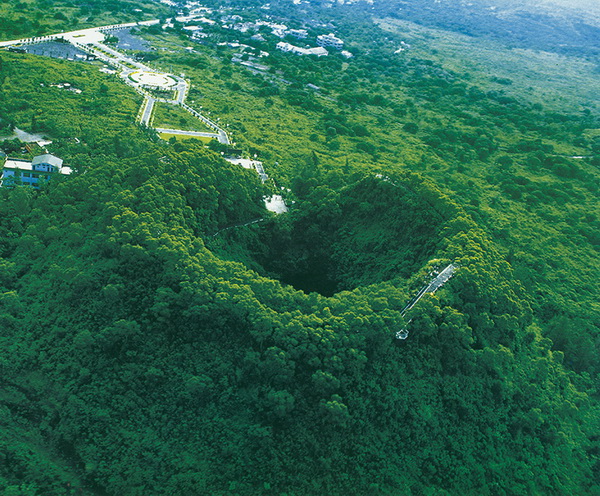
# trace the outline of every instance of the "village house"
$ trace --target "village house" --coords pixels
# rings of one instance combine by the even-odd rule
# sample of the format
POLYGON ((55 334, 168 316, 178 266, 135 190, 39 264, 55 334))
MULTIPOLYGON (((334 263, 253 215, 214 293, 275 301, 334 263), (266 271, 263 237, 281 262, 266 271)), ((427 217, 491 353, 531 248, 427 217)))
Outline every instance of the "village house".
POLYGON ((11 184, 19 184, 29 186, 38 187, 49 180, 52 174, 57 173, 68 175, 72 172, 70 168, 63 166, 63 160, 51 154, 38 155, 31 161, 8 158, 4 164, 2 174, 0 181, 0 186, 11 184))

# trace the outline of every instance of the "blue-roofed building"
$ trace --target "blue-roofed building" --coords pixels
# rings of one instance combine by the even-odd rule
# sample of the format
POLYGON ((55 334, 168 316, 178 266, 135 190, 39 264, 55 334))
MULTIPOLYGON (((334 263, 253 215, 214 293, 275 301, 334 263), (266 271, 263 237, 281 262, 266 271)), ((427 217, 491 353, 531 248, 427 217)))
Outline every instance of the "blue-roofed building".
POLYGON ((48 181, 53 173, 59 173, 67 175, 71 173, 71 168, 63 166, 63 160, 51 154, 38 155, 31 161, 16 159, 7 159, 4 165, 0 182, 0 186, 17 184, 36 187, 48 181))

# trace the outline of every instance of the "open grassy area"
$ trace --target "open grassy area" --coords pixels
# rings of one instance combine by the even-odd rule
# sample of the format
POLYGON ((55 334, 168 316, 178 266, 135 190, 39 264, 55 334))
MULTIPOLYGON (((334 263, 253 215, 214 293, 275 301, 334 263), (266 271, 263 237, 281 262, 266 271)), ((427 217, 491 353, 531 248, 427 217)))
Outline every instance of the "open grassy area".
POLYGON ((197 119, 180 107, 178 106, 157 102, 154 107, 153 122, 153 127, 191 131, 208 132, 212 132, 203 122, 197 119))
POLYGON ((166 141, 170 141, 171 138, 175 138, 177 141, 181 141, 198 140, 204 143, 209 143, 213 138, 197 136, 192 136, 178 135, 170 133, 158 133, 160 138, 166 141))

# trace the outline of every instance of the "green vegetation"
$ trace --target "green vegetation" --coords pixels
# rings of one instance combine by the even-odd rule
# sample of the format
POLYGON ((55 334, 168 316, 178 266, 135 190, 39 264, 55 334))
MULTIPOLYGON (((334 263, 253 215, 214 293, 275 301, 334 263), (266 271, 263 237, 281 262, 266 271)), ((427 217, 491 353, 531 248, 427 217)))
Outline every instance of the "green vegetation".
POLYGON ((201 121, 190 114, 179 106, 166 104, 157 102, 154 107, 152 121, 152 126, 158 128, 162 128, 204 132, 214 132, 209 128, 201 121))
MULTIPOLYGON (((2 400, 11 438, 5 439, 4 456, 15 461, 2 469, 4 489, 15 489, 23 477, 32 484, 29 494, 58 494, 66 481, 111 494, 193 494, 198 493, 253 494, 266 488, 301 493, 359 494, 396 488, 416 492, 436 487, 458 492, 482 491, 491 484, 508 492, 576 492, 591 480, 591 467, 584 462, 585 432, 573 427, 591 413, 588 395, 577 391, 532 322, 522 288, 510 278, 510 267, 458 207, 430 186, 420 186, 435 208, 450 216, 443 243, 434 254, 460 263, 461 269, 448 287, 415 310, 411 343, 396 345, 392 334, 405 324, 398 311, 426 274, 384 282, 389 276, 364 273, 374 284, 328 298, 300 293, 212 255, 203 245, 200 234, 260 215, 257 176, 223 163, 200 147, 182 148, 177 152, 151 147, 143 156, 115 161, 115 155, 105 157, 101 166, 89 166, 84 174, 54 184, 34 198, 24 189, 3 190, 5 231, 12 233, 4 250, 3 373, 6 393, 2 400), (543 472, 549 479, 533 482, 531 471, 543 472), (53 453, 50 459, 41 456, 37 442, 53 453), (284 453, 310 453, 310 457, 278 456, 284 453), (496 467, 493 471, 481 465, 482 458, 496 467)), ((398 193, 391 184, 370 179, 351 186, 354 197, 394 203, 398 193)), ((419 187, 419 178, 397 178, 398 184, 419 187)), ((368 210, 355 215, 358 226, 370 217, 368 210)), ((371 251, 373 264, 386 251, 371 251)))
MULTIPOLYGON (((468 75, 469 81, 485 85, 519 99, 526 95, 526 99, 532 104, 539 103, 546 108, 563 110, 567 108, 592 107, 597 104, 597 97, 594 90, 598 76, 595 64, 588 60, 575 57, 523 48, 507 48, 501 44, 452 32, 424 27, 408 21, 391 18, 376 19, 377 24, 386 32, 390 32, 411 44, 411 54, 431 59, 456 73, 468 75), (515 67, 519 67, 520 71, 515 71, 515 67)), ((398 58, 405 57, 409 54, 403 53, 398 58)))
POLYGON ((197 140, 204 143, 211 143, 213 140, 213 138, 207 137, 197 136, 193 136, 181 135, 169 133, 158 133, 158 136, 162 139, 166 141, 170 141, 171 140, 180 141, 197 140))
MULTIPOLYGON (((327 9, 356 57, 348 61, 335 54, 319 59, 272 52, 267 73, 255 73, 230 62, 234 50, 216 45, 233 34, 214 26, 208 43, 189 54, 183 48, 181 30, 142 29, 146 38, 163 46, 154 63, 191 79, 190 103, 221 119, 245 153, 258 155, 277 184, 290 188, 291 212, 276 217, 264 209, 262 196, 272 193, 253 172, 222 161, 218 144, 184 140, 167 143, 134 124, 142 98, 115 77, 100 73, 97 66, 4 52, 0 53, 0 125, 52 136, 52 150, 76 170, 71 177, 56 177, 38 191, 23 187, 0 188, 0 494, 51 496, 74 492, 96 495, 244 495, 597 494, 600 489, 598 309, 598 172, 600 145, 595 100, 572 109, 573 96, 565 86, 536 86, 535 95, 566 95, 546 106, 521 91, 524 83, 516 74, 480 72, 475 61, 443 47, 461 40, 437 31, 436 48, 419 44, 416 26, 411 51, 393 54, 404 35, 389 19, 377 27, 352 6, 327 9), (401 310, 438 269, 451 262, 460 266, 452 280, 403 316, 401 310), (83 90, 80 95, 49 86, 66 81, 83 90), (406 326, 411 334, 405 342, 393 337, 406 326)), ((276 38, 267 31, 263 43, 237 32, 240 42, 270 51, 276 38)), ((182 118, 158 109, 166 123, 182 118)))
POLYGON ((337 292, 388 280, 405 281, 435 255, 436 248, 448 233, 448 225, 456 220, 448 217, 456 214, 452 205, 444 204, 444 200, 435 197, 440 194, 422 186, 418 177, 412 177, 396 183, 388 178, 366 178, 335 191, 322 185, 311 185, 310 173, 306 172, 295 183, 295 191, 305 194, 302 208, 293 211, 284 223, 271 231, 273 237, 270 241, 262 240, 269 249, 260 259, 262 263, 286 282, 307 292, 314 291, 330 296, 337 292))
POLYGON ((495 40, 509 46, 594 58, 600 53, 600 46, 598 42, 600 10, 596 2, 561 1, 557 0, 542 3, 530 0, 525 0, 519 3, 519 8, 515 10, 515 4, 510 0, 501 0, 493 4, 481 5, 468 3, 457 5, 444 4, 433 0, 417 0, 405 6, 399 11, 397 2, 393 0, 380 0, 377 4, 378 11, 393 17, 408 19, 422 25, 453 31, 481 40, 495 40))
POLYGON ((122 146, 126 149, 129 145, 126 138, 130 132, 129 128, 137 113, 143 99, 124 85, 115 84, 116 78, 99 72, 99 66, 76 62, 62 63, 39 57, 3 52, 0 76, 0 113, 8 122, 30 132, 44 134, 60 140, 67 141, 77 138, 86 143, 79 148, 78 153, 83 154, 92 149, 98 152, 104 147, 112 146, 105 130, 122 127, 122 146), (50 85, 66 82, 82 90, 81 95, 50 85))
POLYGON ((1 2, 0 7, 0 40, 9 40, 55 33, 123 22, 138 21, 155 18, 167 11, 157 3, 142 2, 137 0, 98 0, 77 2, 77 6, 67 0, 24 0, 15 2, 1 2))
POLYGON ((201 55, 164 55, 161 62, 185 70, 194 83, 202 87, 202 94, 190 94, 229 125, 234 140, 249 150, 259 152, 277 183, 289 186, 307 163, 319 162, 323 177, 339 182, 343 171, 369 170, 385 174, 406 169, 422 172, 444 186, 497 241, 531 295, 536 316, 553 331, 552 336, 566 354, 569 365, 597 374, 600 368, 597 358, 598 285, 593 268, 600 264, 597 248, 597 176, 593 132, 599 126, 591 104, 582 111, 552 110, 497 88, 498 83, 487 89, 484 77, 476 85, 436 62, 408 54, 401 59, 390 51, 356 58, 340 77, 340 59, 312 59, 274 53, 269 62, 280 71, 280 76, 250 74, 242 68, 201 55), (319 94, 308 90, 301 83, 313 82, 323 89, 319 94), (223 81, 237 89, 223 93, 223 81), (278 88, 262 97, 265 86, 278 88), (563 327, 565 320, 579 323, 574 326, 563 327), (369 100, 361 87, 370 86, 369 100), (279 80, 297 80, 291 86, 279 80), (376 57, 389 57, 389 62, 383 62, 376 57), (589 157, 575 160, 569 156, 589 157))

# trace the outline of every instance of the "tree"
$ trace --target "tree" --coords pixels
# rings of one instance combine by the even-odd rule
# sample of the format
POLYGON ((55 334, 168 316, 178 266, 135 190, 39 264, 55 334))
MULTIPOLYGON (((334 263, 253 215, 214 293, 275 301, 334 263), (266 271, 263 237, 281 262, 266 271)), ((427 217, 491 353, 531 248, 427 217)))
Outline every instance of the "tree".
POLYGON ((407 122, 403 127, 403 129, 407 132, 411 134, 415 134, 418 132, 419 128, 417 124, 413 122, 407 122))

